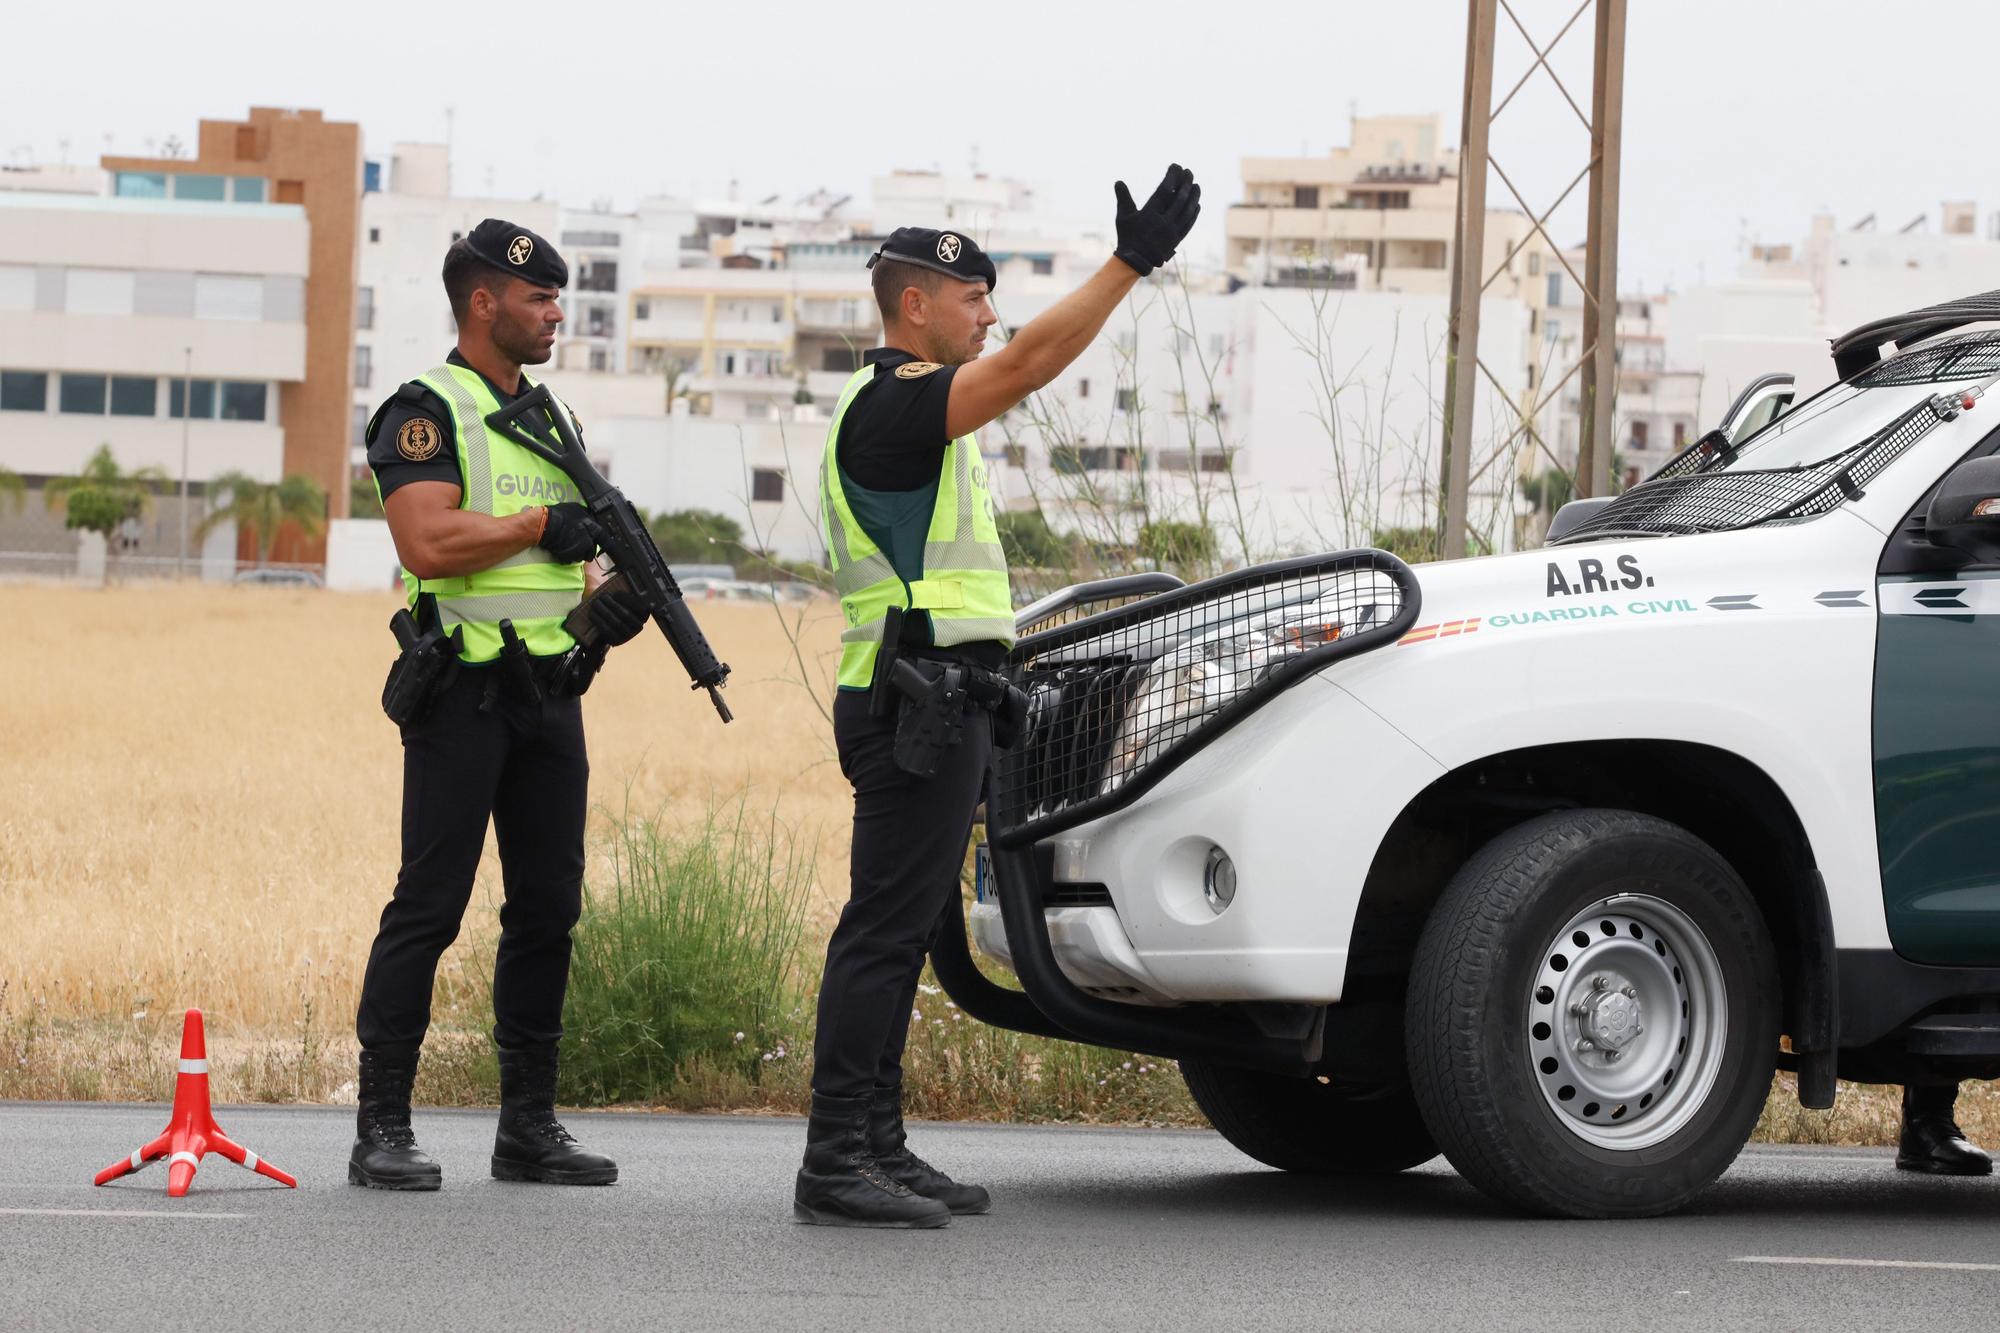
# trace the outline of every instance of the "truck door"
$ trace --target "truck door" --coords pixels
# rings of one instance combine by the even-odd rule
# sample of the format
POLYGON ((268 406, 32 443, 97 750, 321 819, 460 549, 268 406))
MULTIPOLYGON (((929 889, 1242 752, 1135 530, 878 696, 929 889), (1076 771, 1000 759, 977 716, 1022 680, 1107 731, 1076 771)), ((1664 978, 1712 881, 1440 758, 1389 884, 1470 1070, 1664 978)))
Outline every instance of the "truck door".
MULTIPOLYGON (((1932 546, 1923 536, 1929 492, 1912 509, 1885 548, 1875 590, 1878 620, 1873 718, 1874 784, 1880 862, 1888 928, 1896 953, 1914 962, 1945 965, 2000 964, 2000 571, 1961 571, 1956 553, 1932 546)), ((1998 441, 1989 436, 1967 456, 1992 454, 1998 441)))

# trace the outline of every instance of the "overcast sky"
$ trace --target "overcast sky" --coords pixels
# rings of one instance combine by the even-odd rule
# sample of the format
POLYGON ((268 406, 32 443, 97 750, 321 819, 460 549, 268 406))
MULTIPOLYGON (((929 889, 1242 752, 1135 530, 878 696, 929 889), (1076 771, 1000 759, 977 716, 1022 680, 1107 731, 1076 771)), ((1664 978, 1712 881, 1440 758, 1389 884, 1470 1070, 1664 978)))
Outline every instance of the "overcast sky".
MULTIPOLYGON (((792 197, 820 186, 865 197, 868 179, 896 167, 980 168, 1036 185, 1048 211, 1086 219, 1109 216, 1113 178, 1150 185, 1169 159, 1190 165, 1205 185, 1205 214, 1192 251, 1219 259, 1223 206, 1239 198, 1241 156, 1322 152, 1347 140, 1349 114, 1437 111, 1457 141, 1466 11, 1462 0, 1093 3, 1014 0, 1004 4, 598 3, 445 5, 352 0, 323 4, 111 0, 103 5, 13 5, 7 21, 8 76, 0 82, 0 161, 90 160, 175 135, 191 144, 198 118, 236 118, 250 104, 316 107, 361 124, 371 156, 400 140, 443 140, 451 108, 458 192, 629 203, 647 193, 792 197)), ((1952 198, 1977 200, 1982 224, 2000 205, 2000 161, 1987 68, 2000 30, 2000 4, 1990 0, 1631 0, 1625 100, 1621 286, 1686 285, 1731 274, 1741 239, 1797 240, 1823 207, 1847 226, 1871 211, 1892 229, 1952 198)), ((1494 125, 1494 157, 1539 210, 1588 160, 1583 128, 1540 74, 1494 125)), ((1550 57, 1588 112, 1592 16, 1585 14, 1550 57)), ((1545 43, 1575 9, 1575 0, 1512 0, 1531 33, 1545 43)), ((1532 57, 1503 12, 1495 83, 1509 88, 1532 57)), ((1550 227, 1563 245, 1583 239, 1582 186, 1550 227)))

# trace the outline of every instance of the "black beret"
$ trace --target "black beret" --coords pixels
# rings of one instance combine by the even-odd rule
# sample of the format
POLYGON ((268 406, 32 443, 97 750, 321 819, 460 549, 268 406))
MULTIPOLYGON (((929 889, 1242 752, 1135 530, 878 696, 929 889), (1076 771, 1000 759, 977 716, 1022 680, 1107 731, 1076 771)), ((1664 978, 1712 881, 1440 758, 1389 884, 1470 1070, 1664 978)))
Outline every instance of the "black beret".
POLYGON ((889 259, 929 269, 966 282, 985 282, 990 293, 996 286, 996 269, 990 257, 970 238, 958 232, 904 226, 895 230, 869 260, 868 266, 871 270, 879 259, 889 259))
POLYGON ((568 280, 568 266, 553 246, 531 230, 501 219, 489 218, 479 223, 464 239, 476 257, 491 266, 538 286, 564 288, 568 280))

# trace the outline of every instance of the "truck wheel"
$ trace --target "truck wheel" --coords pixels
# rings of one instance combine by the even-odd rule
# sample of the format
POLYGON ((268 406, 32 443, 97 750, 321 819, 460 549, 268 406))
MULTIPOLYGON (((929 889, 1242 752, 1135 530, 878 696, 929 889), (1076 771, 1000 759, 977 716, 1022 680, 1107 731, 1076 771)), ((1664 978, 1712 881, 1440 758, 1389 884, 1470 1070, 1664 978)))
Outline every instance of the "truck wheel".
POLYGON ((1462 1176, 1501 1201, 1544 1215, 1600 1218, 1657 1215, 1678 1208, 1720 1176, 1745 1144, 1768 1094, 1777 1052, 1780 999, 1773 950, 1760 913, 1735 870, 1697 837, 1659 818, 1623 811, 1577 809, 1537 818, 1494 839, 1459 871, 1432 913, 1420 940, 1408 989, 1405 1038, 1415 1100, 1443 1151, 1462 1176))
POLYGON ((1200 1061, 1182 1060, 1181 1073, 1195 1101, 1215 1129, 1237 1149, 1268 1166, 1303 1174, 1358 1175, 1394 1174, 1433 1159, 1439 1151, 1406 1088, 1363 1093, 1308 1078, 1297 1078, 1200 1061))

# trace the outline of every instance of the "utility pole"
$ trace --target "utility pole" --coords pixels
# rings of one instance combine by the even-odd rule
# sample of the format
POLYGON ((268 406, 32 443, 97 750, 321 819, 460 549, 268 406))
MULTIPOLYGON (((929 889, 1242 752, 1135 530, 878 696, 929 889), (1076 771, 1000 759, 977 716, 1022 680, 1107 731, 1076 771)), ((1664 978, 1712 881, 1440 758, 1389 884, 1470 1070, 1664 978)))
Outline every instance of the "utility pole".
POLYGON ((1469 0, 1457 220, 1454 233, 1445 394, 1445 445, 1440 474, 1439 554, 1447 559, 1467 555, 1470 485, 1488 469, 1507 458, 1513 442, 1525 433, 1551 466, 1565 466, 1540 435, 1534 422, 1572 379, 1581 375, 1581 447, 1573 479, 1576 496, 1609 493, 1612 419, 1616 380, 1616 268, 1626 0, 1583 0, 1547 45, 1537 42, 1521 23, 1510 0, 1469 0), (1530 388, 1517 405, 1479 356, 1480 298, 1535 234, 1548 245, 1555 269, 1576 283, 1584 299, 1584 344, 1577 363, 1530 388), (1589 162, 1545 209, 1531 208, 1490 151, 1492 125, 1528 80, 1540 72, 1552 81, 1590 136, 1589 162), (1548 63, 1548 55, 1585 13, 1594 10, 1595 50, 1588 117, 1548 63), (1486 258, 1486 197, 1489 175, 1496 177, 1531 224, 1530 236, 1515 245, 1489 273, 1486 258), (1545 227, 1549 218, 1587 177, 1589 205, 1584 275, 1577 274, 1545 227), (1514 428, 1476 465, 1472 453, 1476 380, 1483 376, 1512 413, 1514 428), (1495 28, 1503 12, 1534 54, 1533 62, 1497 103, 1493 99, 1495 28))
POLYGON ((176 573, 178 578, 185 578, 189 543, 189 470, 190 466, 189 431, 192 414, 191 366, 192 348, 184 346, 184 373, 181 384, 182 410, 180 483, 179 488, 179 541, 176 573))

